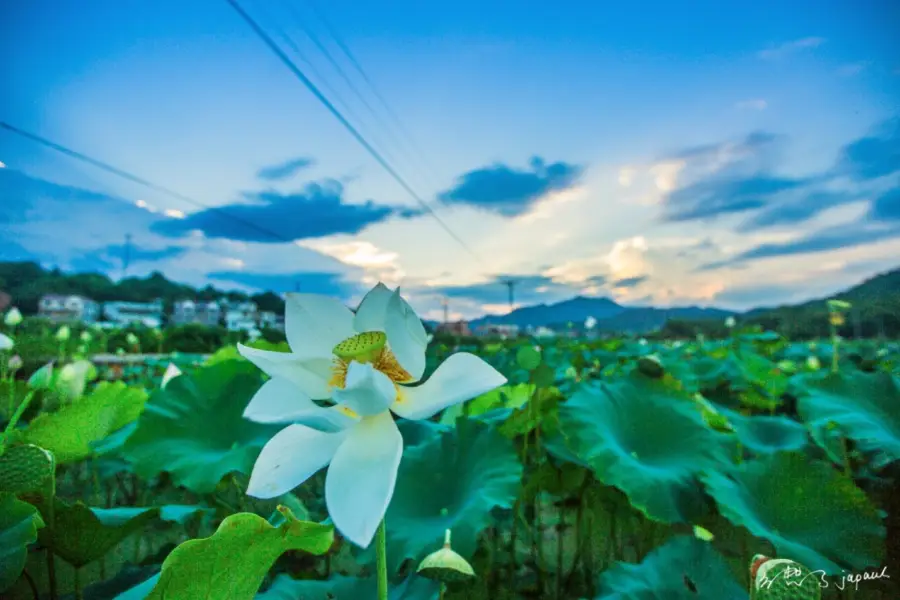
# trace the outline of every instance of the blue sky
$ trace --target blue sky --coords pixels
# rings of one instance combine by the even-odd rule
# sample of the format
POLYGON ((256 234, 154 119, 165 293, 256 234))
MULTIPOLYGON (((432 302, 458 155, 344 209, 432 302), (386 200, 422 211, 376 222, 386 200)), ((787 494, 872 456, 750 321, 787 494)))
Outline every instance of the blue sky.
POLYGON ((131 275, 158 270, 179 281, 235 288, 318 291, 356 300, 377 279, 404 289, 419 312, 437 318, 445 296, 454 316, 507 310, 503 277, 518 277, 518 303, 552 302, 578 294, 606 295, 626 304, 713 305, 739 309, 819 297, 897 265, 900 246, 900 44, 895 34, 900 8, 894 2, 620 3, 456 2, 450 7, 406 0, 386 3, 243 0, 242 5, 376 147, 470 251, 464 248, 365 151, 270 51, 224 0, 96 1, 78 4, 38 0, 9 6, 0 25, 0 55, 6 74, 0 82, 1 120, 113 164, 197 201, 206 208, 138 186, 0 130, 0 259, 33 258, 68 269, 105 271, 118 278, 125 234, 133 236, 131 275), (376 89, 369 86, 335 41, 336 31, 376 89))

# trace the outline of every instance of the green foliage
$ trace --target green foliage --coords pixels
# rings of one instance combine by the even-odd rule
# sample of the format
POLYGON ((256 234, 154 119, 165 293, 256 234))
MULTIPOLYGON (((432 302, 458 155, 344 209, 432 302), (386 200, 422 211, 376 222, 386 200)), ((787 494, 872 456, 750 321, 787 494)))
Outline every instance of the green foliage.
POLYGON ((394 572, 404 559, 410 558, 417 562, 442 545, 446 528, 453 531, 454 550, 468 559, 474 553, 478 535, 490 522, 493 507, 510 508, 514 502, 521 477, 522 469, 512 444, 487 424, 460 418, 454 429, 442 433, 425 442, 405 450, 400 467, 396 489, 386 517, 388 528, 388 555, 394 572))
POLYGON ((840 575, 843 568, 857 570, 879 565, 883 555, 883 541, 885 534, 878 510, 850 478, 836 471, 827 463, 811 460, 801 452, 783 452, 760 457, 725 472, 710 471, 704 475, 704 481, 723 515, 737 525, 745 527, 754 535, 769 540, 778 551, 779 557, 792 559, 814 570, 822 569, 829 574, 840 575))
POLYGON ((21 444, 0 449, 0 492, 20 493, 42 489, 47 483, 54 471, 54 460, 51 454, 38 446, 30 444, 21 444))
POLYGON ((121 382, 102 382, 91 393, 61 408, 55 412, 42 414, 32 421, 21 435, 24 442, 40 446, 52 452, 58 464, 65 464, 85 459, 93 453, 91 445, 137 419, 143 410, 147 395, 143 390, 129 387, 121 382))
POLYGON ((0 592, 4 592, 16 582, 25 567, 27 555, 27 546, 37 540, 38 534, 38 529, 44 526, 43 520, 35 507, 16 498, 14 494, 0 491, 0 592))
POLYGON ((298 550, 313 554, 324 554, 333 544, 333 527, 289 518, 280 527, 274 527, 256 514, 240 513, 228 517, 221 524, 214 535, 206 539, 190 540, 179 545, 164 562, 159 578, 146 600, 193 600, 197 598, 229 598, 234 600, 253 599, 259 589, 267 572, 278 557, 290 550, 298 550))
POLYGON ((134 432, 125 440, 124 453, 140 476, 149 477, 168 472, 177 484, 197 493, 211 493, 226 475, 236 472, 247 474, 264 443, 277 431, 277 427, 256 424, 243 418, 243 411, 263 381, 260 371, 247 361, 229 360, 175 378, 163 389, 156 390, 150 398, 134 432))

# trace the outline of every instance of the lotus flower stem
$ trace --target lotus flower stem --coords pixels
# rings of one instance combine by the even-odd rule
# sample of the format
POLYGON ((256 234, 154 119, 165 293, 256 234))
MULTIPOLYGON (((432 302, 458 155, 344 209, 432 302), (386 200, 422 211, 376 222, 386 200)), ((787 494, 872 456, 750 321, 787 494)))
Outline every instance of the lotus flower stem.
POLYGON ((34 395, 34 391, 30 391, 19 405, 15 412, 11 417, 0 439, 0 454, 2 454, 2 450, 8 436, 15 428, 18 422, 30 403, 34 395))
POLYGON ((83 600, 83 596, 81 582, 80 573, 80 569, 76 567, 74 570, 73 580, 74 592, 75 600, 83 600))
POLYGON ((58 600, 54 553, 53 546, 53 539, 55 531, 55 504, 56 482, 56 464, 54 458, 52 462, 52 467, 50 480, 48 518, 47 526, 51 533, 48 540, 46 551, 47 568, 50 600, 58 600))
POLYGON ((388 595, 387 557, 386 554, 386 535, 385 522, 383 518, 378 528, 376 534, 377 576, 378 596, 378 600, 388 600, 388 595))

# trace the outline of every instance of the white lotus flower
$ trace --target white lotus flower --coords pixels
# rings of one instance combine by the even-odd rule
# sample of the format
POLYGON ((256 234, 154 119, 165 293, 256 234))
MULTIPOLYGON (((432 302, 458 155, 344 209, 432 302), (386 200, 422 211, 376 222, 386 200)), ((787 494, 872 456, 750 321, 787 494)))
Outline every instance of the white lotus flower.
POLYGON ((584 325, 585 328, 589 330, 594 328, 597 324, 597 320, 596 318, 592 316, 588 316, 585 320, 584 325))
POLYGON ((246 407, 244 417, 262 423, 291 423, 267 442, 253 468, 247 494, 259 498, 273 498, 291 490, 329 464, 324 494, 330 517, 341 534, 359 547, 368 547, 392 497, 404 443, 390 412, 408 419, 426 419, 446 408, 505 384, 507 379, 478 357, 468 353, 452 354, 422 385, 406 387, 420 380, 425 369, 426 330, 406 301, 380 283, 366 295, 355 314, 336 299, 313 294, 288 294, 286 300, 286 334, 291 353, 271 352, 238 345, 241 354, 271 376, 246 407), (330 398, 337 404, 326 409, 311 401, 330 398))
POLYGON ((22 322, 23 318, 22 314, 17 307, 12 307, 5 316, 4 321, 7 326, 11 327, 15 327, 22 322))
POLYGON ((0 332, 0 351, 11 350, 14 346, 14 340, 8 336, 0 332))
POLYGON ((736 324, 736 319, 732 316, 730 316, 725 319, 725 326, 730 329, 734 327, 736 324))

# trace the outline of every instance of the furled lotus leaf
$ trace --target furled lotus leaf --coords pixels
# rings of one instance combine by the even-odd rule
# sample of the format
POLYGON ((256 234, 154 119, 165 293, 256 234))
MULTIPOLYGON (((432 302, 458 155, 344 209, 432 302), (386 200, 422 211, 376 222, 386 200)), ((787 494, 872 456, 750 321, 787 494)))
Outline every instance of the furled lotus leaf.
POLYGON ((559 409, 560 429, 570 443, 570 448, 590 465, 598 479, 625 492, 633 505, 654 519, 667 522, 690 522, 702 513, 705 504, 702 489, 695 478, 704 469, 715 469, 727 461, 724 438, 708 428, 690 400, 669 389, 663 382, 634 373, 612 383, 598 383, 584 386, 559 409))
POLYGON ((802 378, 798 386, 802 394, 798 401, 798 412, 808 425, 817 443, 827 450, 831 446, 829 439, 839 432, 853 440, 858 450, 869 458, 872 468, 880 469, 900 458, 900 385, 897 378, 883 372, 870 374, 861 372, 829 374, 823 376, 809 375, 802 378), (838 430, 833 433, 831 423, 837 424, 838 430))
POLYGON ((812 460, 803 452, 778 452, 745 462, 727 473, 712 471, 705 474, 704 481, 709 492, 717 502, 721 513, 736 525, 743 526, 755 536, 767 539, 775 546, 779 557, 795 560, 815 571, 821 569, 830 574, 840 574, 842 568, 859 569, 879 565, 884 551, 883 540, 885 533, 878 510, 850 478, 838 472, 825 462, 812 460))
POLYGON ((248 474, 262 446, 278 431, 279 427, 259 424, 243 418, 243 411, 263 382, 261 372, 249 361, 232 360, 219 363, 173 379, 165 388, 156 390, 149 400, 135 430, 124 443, 124 456, 134 464, 135 472, 142 477, 152 477, 162 472, 169 472, 176 483, 198 493, 211 493, 223 477, 233 472, 248 474))
POLYGON ((677 600, 747 600, 749 594, 733 579, 728 565, 720 554, 708 543, 689 536, 677 536, 653 551, 639 565, 620 562, 603 572, 600 578, 600 593, 596 600, 647 600, 654 599, 677 600))

